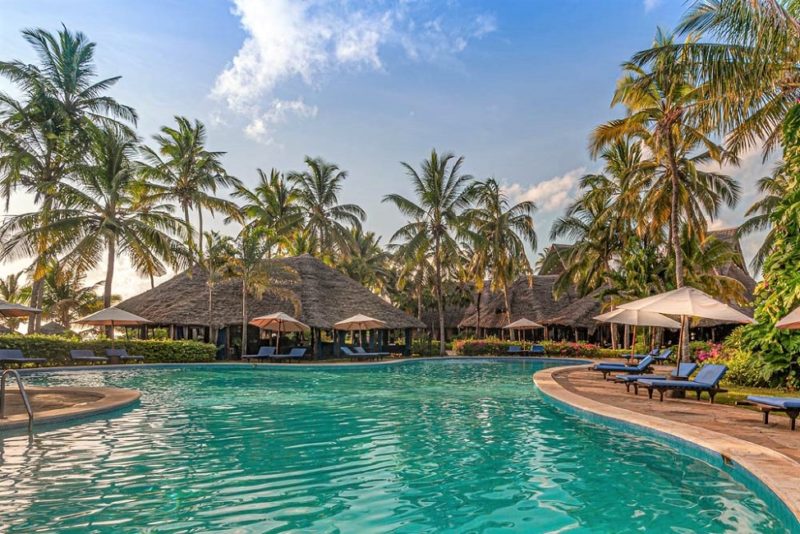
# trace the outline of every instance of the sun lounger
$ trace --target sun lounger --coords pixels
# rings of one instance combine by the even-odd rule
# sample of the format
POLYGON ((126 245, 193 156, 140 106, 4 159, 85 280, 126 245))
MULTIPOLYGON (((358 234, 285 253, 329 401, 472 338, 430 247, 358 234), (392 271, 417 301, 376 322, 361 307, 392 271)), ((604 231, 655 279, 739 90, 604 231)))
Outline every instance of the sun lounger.
POLYGON ((640 360, 648 356, 653 356, 654 362, 660 363, 664 363, 668 361, 672 353, 672 348, 668 348, 662 350, 656 349, 647 355, 642 355, 636 354, 631 357, 634 359, 640 360))
POLYGON ((610 373, 643 374, 651 367, 653 361, 653 357, 648 355, 636 365, 630 365, 611 363, 599 363, 589 369, 603 373, 603 377, 605 380, 610 373))
POLYGON ((268 357, 269 359, 280 360, 291 360, 302 359, 306 358, 307 349, 303 347, 295 347, 290 350, 288 354, 274 354, 268 357))
POLYGON ((653 356, 654 358, 659 355, 661 349, 655 348, 652 350, 647 354, 631 354, 625 357, 629 360, 634 359, 640 360, 646 357, 647 356, 653 356))
POLYGON ((677 374, 674 370, 669 376, 663 375, 617 375, 614 380, 615 383, 620 383, 625 384, 628 392, 630 392, 631 385, 632 387, 633 385, 635 394, 638 395, 638 386, 637 381, 640 379, 661 380, 665 380, 673 378, 687 378, 699 367, 694 363, 681 363, 679 366, 679 371, 677 374))
POLYGON ((521 355, 525 352, 521 346, 515 345, 513 345, 508 347, 507 354, 510 355, 521 355))
POLYGON ((763 420, 764 424, 768 424, 770 411, 785 412, 789 417, 791 421, 790 427, 793 432, 796 428, 796 420, 800 412, 800 398, 784 397, 748 396, 746 401, 756 406, 763 412, 763 420))
POLYGON ((363 347, 359 346, 354 346, 353 349, 357 354, 371 357, 380 358, 391 355, 389 352, 367 352, 363 347))
POLYGON ((682 380, 665 380, 639 379, 637 383, 639 387, 646 387, 648 390, 648 395, 652 400, 653 390, 657 390, 660 395, 660 400, 663 401, 664 392, 671 390, 684 391, 693 391, 697 394, 697 399, 700 400, 702 392, 708 392, 710 399, 710 403, 714 403, 714 397, 717 393, 727 391, 718 387, 719 383, 727 371, 727 366, 718 364, 705 365, 697 374, 694 380, 680 381, 682 380))
POLYGON ((126 349, 121 348, 119 349, 105 349, 105 355, 109 358, 118 358, 120 362, 133 361, 137 361, 144 362, 144 357, 140 355, 129 355, 126 349))
POLYGON ((272 346, 263 346, 259 348, 258 353, 253 355, 243 355, 241 359, 250 361, 255 360, 262 360, 272 358, 275 354, 276 347, 272 346))
POLYGON ((77 362, 100 363, 108 363, 108 358, 100 356, 96 356, 92 350, 81 349, 70 350, 69 356, 71 360, 77 362))
POLYGON ((537 354, 542 355, 546 354, 546 352, 544 346, 536 344, 535 344, 531 346, 530 353, 533 354, 537 354))
POLYGON ((37 364, 44 363, 48 360, 45 358, 28 358, 24 356, 21 350, 17 349, 0 349, 0 367, 5 368, 6 364, 16 364, 21 367, 24 363, 33 363, 37 364))

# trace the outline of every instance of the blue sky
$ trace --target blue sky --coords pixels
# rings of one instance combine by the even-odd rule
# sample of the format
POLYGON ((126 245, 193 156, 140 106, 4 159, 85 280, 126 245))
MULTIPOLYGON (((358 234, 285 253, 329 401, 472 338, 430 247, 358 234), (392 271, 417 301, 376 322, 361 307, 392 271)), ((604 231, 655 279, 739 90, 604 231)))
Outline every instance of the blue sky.
MULTIPOLYGON (((587 138, 593 127, 622 112, 608 108, 621 62, 651 43, 657 26, 673 28, 685 5, 677 0, 426 1, 290 0, 150 0, 108 2, 104 0, 3 0, 0 21, 0 58, 35 59, 18 31, 29 26, 56 30, 61 23, 87 34, 97 45, 97 60, 100 76, 122 75, 112 95, 139 110, 139 134, 147 138, 178 114, 202 120, 209 128, 209 148, 226 151, 225 163, 230 172, 252 185, 256 167, 301 170, 304 155, 322 156, 350 172, 341 200, 361 204, 369 214, 365 226, 388 238, 402 222, 398 213, 379 201, 387 192, 411 193, 399 162, 418 163, 433 147, 466 156, 465 170, 479 178, 493 176, 501 180, 515 199, 532 199, 540 206, 535 219, 541 248, 549 242, 550 225, 573 197, 578 176, 598 168, 586 151, 587 138)), ((746 191, 739 209, 724 213, 716 226, 736 225, 754 196, 753 182, 770 169, 761 166, 759 153, 747 154, 740 169, 730 170, 746 191)), ((144 281, 114 289, 126 295, 147 285, 144 281)), ((0 275, 19 269, 17 265, 0 265, 0 275)), ((29 209, 29 199, 14 203, 15 210, 29 209)), ((748 241, 744 249, 752 251, 756 241, 748 241)))

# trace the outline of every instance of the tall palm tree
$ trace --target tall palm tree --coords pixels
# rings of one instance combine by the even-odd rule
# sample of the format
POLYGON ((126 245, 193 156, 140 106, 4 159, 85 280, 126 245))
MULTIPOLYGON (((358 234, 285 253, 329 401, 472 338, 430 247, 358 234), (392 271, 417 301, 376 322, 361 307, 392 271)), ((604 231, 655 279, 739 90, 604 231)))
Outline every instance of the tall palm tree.
POLYGON ((476 205, 465 212, 465 217, 469 224, 473 241, 477 254, 483 257, 492 281, 492 291, 502 291, 504 297, 507 321, 511 323, 511 308, 508 290, 511 283, 520 275, 532 276, 532 270, 525 246, 536 248, 537 240, 532 216, 537 206, 531 201, 523 201, 512 205, 494 177, 474 184, 471 188, 471 194, 476 205))
MULTIPOLYGON (((163 199, 176 202, 182 211, 186 228, 192 228, 189 211, 196 210, 198 219, 198 235, 203 236, 203 210, 208 210, 212 215, 217 211, 239 221, 240 213, 235 203, 216 196, 218 189, 225 187, 235 187, 241 185, 238 179, 227 174, 221 161, 224 152, 209 151, 206 147, 206 128, 198 119, 192 123, 187 117, 175 116, 177 127, 162 126, 160 134, 153 137, 157 145, 156 149, 146 146, 142 147, 141 152, 145 162, 140 169, 143 176, 156 183, 163 199)), ((188 232, 188 245, 191 251, 195 251, 194 232, 188 232)), ((201 237, 197 251, 200 257, 203 253, 203 241, 201 237)))
MULTIPOLYGON (((24 286, 21 282, 24 272, 19 273, 7 275, 4 279, 0 279, 0 298, 8 302, 23 304, 27 304, 30 298, 30 286, 24 286)), ((20 317, 6 317, 4 320, 7 327, 13 330, 17 329, 21 321, 20 317)))
POLYGON ((259 179, 256 185, 252 190, 241 184, 235 186, 232 196, 242 201, 241 212, 244 218, 246 227, 253 229, 260 229, 268 234, 268 239, 275 244, 278 255, 286 248, 291 236, 303 226, 304 220, 303 210, 299 203, 299 192, 291 183, 287 181, 279 171, 272 169, 268 176, 262 169, 257 169, 259 179))
POLYGON ((432 149, 429 159, 422 161, 419 174, 409 163, 401 163, 412 182, 412 186, 417 197, 416 202, 398 194, 391 194, 384 197, 382 201, 394 204, 410 221, 393 235, 392 241, 401 240, 405 241, 411 251, 424 250, 426 255, 430 258, 434 268, 434 285, 439 321, 440 354, 445 355, 445 337, 443 285, 443 264, 446 256, 457 257, 458 243, 454 234, 463 233, 464 223, 462 217, 463 211, 469 206, 472 192, 469 186, 473 176, 460 174, 464 157, 456 157, 450 153, 439 154, 432 149))
MULTIPOLYGON (((90 314, 106 307, 97 293, 97 289, 101 286, 102 282, 86 285, 86 273, 67 266, 56 261, 51 261, 48 266, 44 279, 42 305, 42 314, 45 319, 54 320, 63 326, 69 328, 70 323, 80 317, 90 314)), ((109 303, 121 300, 118 296, 112 296, 109 303)))
POLYGON ((413 240, 400 243, 392 243, 388 245, 395 268, 395 285, 396 293, 393 301, 395 305, 400 305, 399 299, 403 299, 410 292, 413 296, 415 302, 414 308, 417 319, 422 320, 422 315, 425 308, 425 301, 434 277, 434 270, 429 253, 431 247, 430 243, 424 240, 413 240))
POLYGON ((383 293, 388 284, 388 263, 390 256, 380 243, 381 238, 376 236, 374 232, 364 232, 354 227, 351 231, 351 247, 346 256, 337 267, 351 278, 378 294, 383 293))
POLYGON ((231 276, 238 278, 241 283, 242 305, 242 320, 241 355, 246 354, 248 338, 247 328, 249 320, 248 300, 250 296, 260 300, 267 294, 280 299, 292 302, 297 313, 299 304, 296 296, 286 284, 297 279, 297 273, 289 267, 267 258, 272 245, 263 231, 244 228, 236 238, 233 256, 229 258, 229 267, 231 276))
MULTIPOLYGON (((93 123, 125 127, 121 121, 135 122, 137 117, 134 109, 120 104, 105 93, 121 78, 115 77, 97 80, 94 62, 95 45, 83 33, 70 31, 65 27, 55 34, 39 29, 23 30, 23 37, 33 48, 40 60, 37 65, 14 61, 0 61, 0 75, 13 83, 22 95, 20 101, 5 93, 0 93, 0 194, 6 200, 6 209, 14 192, 21 190, 33 194, 42 226, 49 225, 51 211, 60 205, 59 187, 63 179, 71 172, 90 142, 88 126, 93 123)), ((44 233, 30 254, 34 257, 31 306, 40 306, 45 268, 53 256, 48 252, 55 238, 44 233)), ((28 323, 28 332, 34 332, 40 323, 40 315, 28 323)))
POLYGON ((302 172, 291 172, 288 179, 297 187, 299 204, 306 215, 305 227, 314 236, 316 256, 330 261, 332 251, 344 255, 350 246, 350 228, 359 228, 366 215, 362 208, 354 204, 339 204, 339 197, 343 183, 347 176, 346 171, 340 170, 338 166, 318 158, 305 157, 305 162, 308 169, 302 172))
POLYGON ((758 180, 758 190, 763 196, 752 204, 745 213, 747 220, 739 227, 738 234, 742 236, 758 231, 769 230, 751 262, 751 267, 755 273, 761 270, 766 259, 772 251, 776 238, 776 231, 772 224, 772 216, 782 201, 788 194, 792 185, 791 177, 785 171, 785 166, 781 163, 775 169, 772 175, 764 177, 758 180))
POLYGON ((209 327, 209 342, 216 345, 219 325, 215 324, 213 318, 213 290, 219 283, 233 275, 232 263, 231 259, 235 257, 236 253, 235 244, 232 238, 222 235, 215 231, 205 233, 206 253, 201 259, 201 265, 206 274, 207 280, 208 297, 207 320, 209 327))

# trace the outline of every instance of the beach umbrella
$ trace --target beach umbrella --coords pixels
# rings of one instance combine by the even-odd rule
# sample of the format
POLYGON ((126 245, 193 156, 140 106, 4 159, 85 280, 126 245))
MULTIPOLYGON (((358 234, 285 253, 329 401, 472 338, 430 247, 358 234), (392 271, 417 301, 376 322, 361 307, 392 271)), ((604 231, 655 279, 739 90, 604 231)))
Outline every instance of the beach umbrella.
POLYGON ((41 313, 41 309, 34 308, 20 304, 10 302, 0 299, 0 316, 7 317, 23 317, 32 314, 41 313))
MULTIPOLYGON (((683 287, 678 289, 624 304, 618 306, 623 309, 655 312, 667 315, 680 316, 682 326, 686 317, 695 317, 739 323, 752 323, 753 319, 726 304, 716 300, 705 293, 693 287, 683 287)), ((681 327, 681 340, 686 334, 681 327)), ((682 361, 679 350, 678 364, 682 361)))
POLYGON ((359 331, 359 335, 362 347, 363 345, 363 337, 360 333, 364 330, 379 329, 383 329, 387 327, 387 324, 383 321, 361 314, 357 314, 353 316, 338 322, 333 325, 335 330, 348 331, 359 331))
POLYGON ((109 307, 74 321, 75 323, 93 326, 111 326, 111 335, 112 349, 114 346, 114 328, 118 326, 132 326, 146 324, 152 322, 144 318, 116 307, 109 307))
MULTIPOLYGON (((272 314, 254 318, 249 323, 262 329, 277 332, 276 343, 276 353, 279 353, 279 346, 280 336, 282 332, 303 332, 311 328, 297 319, 283 312, 277 312, 272 314)), ((242 354, 245 354, 246 347, 242 347, 242 354)))
POLYGON ((502 327, 505 329, 514 330, 533 330, 541 328, 544 328, 544 326, 537 323, 526 318, 522 318, 502 327))
POLYGON ((776 327, 780 329, 800 329, 800 307, 798 307, 776 323, 776 327))
POLYGON ((659 313, 639 310, 634 310, 618 308, 609 312, 593 317, 597 321, 616 324, 620 324, 633 326, 633 340, 631 354, 633 355, 635 348, 636 332, 637 326, 650 326, 680 329, 681 324, 659 313))

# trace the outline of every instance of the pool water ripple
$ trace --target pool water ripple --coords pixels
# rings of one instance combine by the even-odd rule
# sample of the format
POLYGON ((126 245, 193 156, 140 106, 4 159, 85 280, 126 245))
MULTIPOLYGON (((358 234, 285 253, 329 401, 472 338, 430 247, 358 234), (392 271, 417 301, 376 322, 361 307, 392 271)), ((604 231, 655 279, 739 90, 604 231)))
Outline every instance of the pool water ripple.
POLYGON ((141 405, 116 417, 92 419, 72 426, 40 429, 31 440, 19 434, 7 438, 0 445, 0 531, 27 532, 103 532, 149 531, 168 532, 269 532, 292 531, 335 532, 627 532, 665 530, 676 532, 786 532, 761 499, 725 474, 651 440, 597 426, 559 412, 542 401, 531 382, 530 375, 544 365, 538 362, 464 362, 444 361, 381 367, 268 369, 264 368, 180 368, 40 374, 31 383, 131 387, 142 390, 141 405))

